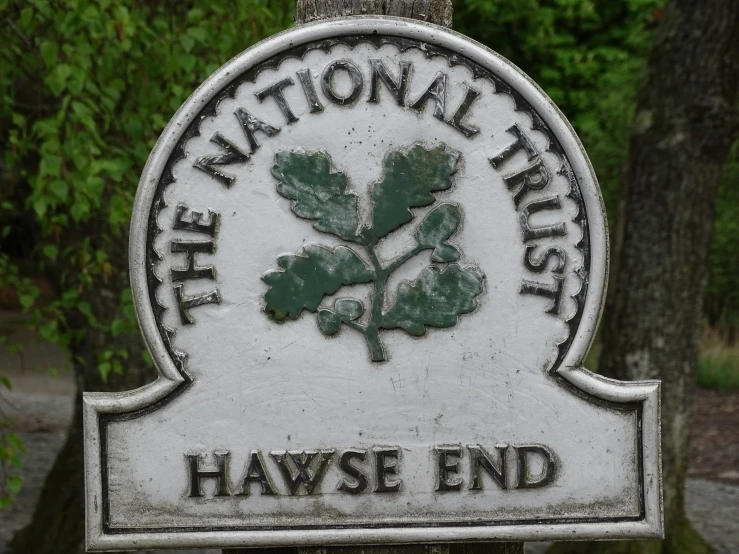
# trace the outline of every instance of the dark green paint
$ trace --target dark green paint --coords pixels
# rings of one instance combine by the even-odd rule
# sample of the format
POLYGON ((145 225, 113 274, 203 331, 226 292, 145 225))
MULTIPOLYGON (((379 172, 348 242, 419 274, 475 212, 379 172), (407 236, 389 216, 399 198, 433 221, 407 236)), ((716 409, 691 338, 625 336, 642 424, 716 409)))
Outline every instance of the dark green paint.
POLYGON ((453 183, 451 177, 456 170, 459 153, 450 151, 441 146, 429 150, 418 143, 406 152, 400 150, 392 151, 384 160, 384 178, 373 186, 371 194, 374 208, 371 229, 365 229, 364 234, 376 242, 402 225, 411 221, 414 215, 409 208, 431 205, 436 199, 432 193, 449 189, 453 183))
POLYGON ((319 245, 307 245, 301 255, 283 255, 278 258, 278 264, 284 271, 271 271, 262 278, 271 288, 265 295, 266 305, 265 310, 274 320, 284 320, 287 316, 295 320, 304 308, 315 312, 324 295, 334 294, 342 285, 370 282, 374 276, 361 259, 352 249, 342 246, 332 249, 319 245))
POLYGON ((263 279, 271 288, 265 295, 267 313, 275 320, 296 319, 304 308, 316 313, 319 327, 326 336, 338 334, 342 323, 365 334, 373 361, 385 361, 387 356, 378 334, 380 330, 398 328, 416 336, 424 335, 427 327, 450 327, 455 325, 458 317, 474 310, 478 304, 476 298, 482 291, 483 274, 475 268, 452 264, 443 269, 433 266, 425 268, 416 281, 400 283, 393 306, 383 313, 388 278, 402 264, 424 250, 432 250, 431 261, 442 263, 455 262, 462 253, 448 241, 463 220, 459 204, 443 203, 429 212, 415 231, 417 245, 385 266, 377 258, 376 247, 379 240, 414 219, 412 208, 430 205, 437 200, 433 193, 451 188, 459 154, 442 146, 430 148, 417 144, 407 150, 393 150, 385 157, 383 178, 372 187, 372 225, 358 231, 357 196, 346 192, 347 182, 345 174, 332 171, 330 156, 324 152, 284 151, 276 154, 273 172, 278 181, 277 192, 292 201, 292 211, 300 217, 316 220, 314 228, 358 244, 364 251, 366 262, 351 248, 340 246, 333 249, 317 245, 306 246, 301 255, 284 255, 277 260, 282 270, 268 272, 263 279), (345 298, 336 300, 332 309, 318 307, 324 296, 334 294, 341 286, 372 282, 371 305, 364 322, 360 322, 366 308, 358 299, 345 298))
POLYGON ((482 292, 482 274, 475 268, 462 268, 457 264, 451 264, 443 270, 433 266, 424 268, 416 281, 410 283, 404 282, 400 284, 395 302, 383 317, 380 326, 385 329, 400 328, 413 335, 420 336, 425 334, 427 326, 441 328, 453 327, 456 323, 458 316, 473 311, 477 305, 476 296, 482 292))
POLYGON ((344 173, 332 171, 330 157, 324 152, 308 152, 297 150, 276 153, 272 174, 278 179, 277 193, 293 201, 291 207, 294 213, 302 218, 317 220, 313 227, 322 232, 334 234, 346 240, 357 241, 357 198, 355 194, 346 192, 347 182, 344 173))
POLYGON ((325 309, 319 309, 317 315, 318 324, 323 333, 329 336, 337 333, 342 322, 350 323, 361 317, 364 311, 364 307, 362 303, 356 299, 345 298, 336 300, 333 310, 325 309))
POLYGON ((458 205, 445 203, 433 209, 425 218, 416 232, 416 236, 419 246, 426 248, 433 248, 431 260, 437 262, 449 262, 456 261, 460 255, 459 250, 454 246, 445 242, 456 230, 461 222, 462 215, 458 205))

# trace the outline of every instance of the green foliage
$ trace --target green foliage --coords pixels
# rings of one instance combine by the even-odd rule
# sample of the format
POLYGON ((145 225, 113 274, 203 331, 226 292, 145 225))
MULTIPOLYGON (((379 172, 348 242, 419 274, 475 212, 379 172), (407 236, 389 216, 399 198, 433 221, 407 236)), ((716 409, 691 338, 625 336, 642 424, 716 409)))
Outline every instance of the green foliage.
POLYGON ((699 362, 698 383, 700 387, 728 391, 730 390, 735 391, 739 390, 739 348, 735 347, 731 348, 724 345, 714 345, 702 350, 699 362))
POLYGON ((0 226, 8 240, 30 245, 20 260, 0 248, 0 288, 15 290, 24 310, 47 322, 45 337, 67 348, 77 338, 68 318, 78 312, 90 326, 103 325, 115 336, 136 330, 129 291, 121 298, 121 311, 107 321, 97 321, 85 299, 94 284, 113 282, 128 264, 119 247, 126 238, 138 176, 165 123, 193 90, 217 67, 253 43, 290 25, 293 2, 287 1, 210 2, 197 5, 171 1, 144 3, 120 0, 62 0, 53 3, 43 0, 5 1, 2 20, 3 30, 0 117, 0 226), (40 286, 28 277, 40 274, 51 276, 55 288, 51 298, 43 298, 40 286))
POLYGON ((319 245, 308 245, 303 250, 303 255, 282 255, 278 260, 278 264, 284 270, 268 272, 262 279, 272 288, 265 294, 266 305, 265 310, 273 319, 280 321, 288 317, 296 319, 304 308, 315 312, 324 295, 334 294, 342 285, 350 285, 369 282, 374 276, 357 254, 349 248, 341 246, 332 249, 319 245))
POLYGON ((320 329, 325 334, 330 336, 338 332, 342 322, 347 323, 354 321, 361 317, 364 311, 364 307, 360 301, 348 298, 343 298, 335 301, 333 310, 323 309, 319 309, 317 313, 317 318, 320 329))
POLYGON ((20 477, 15 474, 21 465, 21 460, 20 455, 26 453, 26 449, 21 440, 16 433, 6 430, 4 421, 0 421, 0 509, 11 504, 21 489, 22 482, 20 477))
POLYGON ((353 249, 342 246, 331 249, 318 245, 305 246, 303 255, 283 255, 277 261, 284 270, 267 272, 263 280, 271 287, 265 295, 267 314, 277 321, 298 317, 303 309, 316 312, 319 328, 327 337, 336 334, 343 323, 365 335, 373 361, 384 361, 386 356, 378 333, 379 329, 402 329, 415 336, 425 335, 427 325, 441 328, 455 325, 459 316, 473 311, 477 305, 476 297, 482 292, 482 274, 476 268, 462 268, 455 263, 442 270, 433 266, 425 268, 416 282, 400 284, 394 303, 386 313, 382 313, 388 277, 403 263, 423 250, 433 250, 431 258, 434 262, 452 262, 460 257, 459 249, 446 242, 461 224, 462 214, 458 205, 446 203, 431 209, 415 231, 416 245, 387 265, 382 265, 377 256, 376 247, 379 240, 414 219, 412 208, 426 206, 437 201, 433 193, 451 188, 459 154, 442 146, 431 148, 417 144, 408 150, 392 150, 385 159, 383 178, 371 188, 372 211, 371 224, 357 233, 357 196, 346 193, 347 181, 344 174, 331 171, 331 159, 325 152, 311 153, 301 150, 277 152, 274 172, 278 193, 293 201, 292 208, 296 215, 309 219, 318 219, 317 230, 338 235, 362 247, 372 267, 367 266, 353 249), (332 309, 318 307, 324 296, 334 294, 341 286, 373 282, 370 314, 364 323, 359 320, 366 311, 359 299, 337 298, 332 309), (350 196, 351 202, 332 201, 350 196))
POLYGON ((456 324, 458 316, 473 311, 477 304, 475 297, 482 292, 482 275, 476 268, 462 268, 456 264, 452 264, 442 271, 434 266, 423 269, 417 281, 410 283, 404 282, 399 286, 395 302, 382 319, 382 327, 387 329, 400 328, 413 335, 420 336, 425 334, 427 326, 442 328, 451 327, 456 324))
POLYGON ((318 231, 334 234, 346 240, 356 241, 358 224, 357 213, 357 198, 355 194, 346 192, 347 181, 344 174, 333 172, 330 166, 330 159, 326 153, 281 152, 276 155, 273 174, 279 181, 277 188, 278 193, 294 201, 290 207, 296 215, 303 218, 317 220, 314 226, 318 231))
POLYGON ((433 249, 431 260, 437 262, 449 262, 457 260, 461 254, 457 248, 446 241, 456 230, 461 222, 462 216, 459 207, 455 204, 444 203, 430 211, 416 231, 416 238, 419 246, 428 249, 433 249))
POLYGON ((652 30, 656 25, 666 0, 495 0, 459 0, 455 5, 455 30, 466 34, 505 56, 530 75, 568 117, 581 139, 598 175, 610 216, 614 217, 622 168, 628 153, 628 143, 636 97, 652 39, 652 30))
POLYGON ((705 310, 709 324, 724 331, 727 340, 734 340, 739 324, 739 256, 736 249, 739 244, 739 145, 735 145, 725 169, 722 183, 717 200, 713 239, 710 256, 709 277, 706 293, 705 310))
POLYGON ((373 204, 372 227, 363 229, 363 235, 374 242, 411 220, 413 215, 409 208, 425 206, 434 202, 435 198, 432 193, 448 189, 452 185, 451 176, 456 170, 458 154, 449 152, 442 147, 429 150, 419 144, 406 151, 393 151, 384 159, 384 175, 382 180, 374 185, 371 193, 373 204))
MULTIPOLYGON (((86 359, 75 351, 90 329, 110 338, 111 344, 98 344, 92 360, 104 381, 123 372, 131 353, 114 345, 115 338, 138 333, 127 277, 126 243, 132 205, 140 173, 150 151, 169 118, 209 74, 251 44, 292 25, 293 0, 257 0, 200 2, 111 0, 0 0, 0 289, 12 292, 42 338, 72 351, 76 363, 86 359), (119 299, 117 309, 102 311, 97 301, 101 293, 119 299)), ((0 472, 20 461, 21 443, 13 433, 0 436, 0 472)), ((0 476, 0 506, 9 502, 19 482, 0 476)), ((136 364, 151 359, 136 353, 136 364)))

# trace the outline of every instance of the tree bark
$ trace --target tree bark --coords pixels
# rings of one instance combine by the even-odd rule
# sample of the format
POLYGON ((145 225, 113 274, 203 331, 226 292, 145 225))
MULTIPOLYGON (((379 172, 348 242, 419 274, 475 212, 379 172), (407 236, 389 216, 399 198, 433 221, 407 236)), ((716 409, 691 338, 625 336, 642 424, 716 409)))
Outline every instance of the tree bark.
POLYGON ((296 24, 302 24, 324 19, 362 15, 381 15, 403 17, 432 23, 451 28, 453 11, 451 0, 297 0, 296 19, 296 24))
POLYGON ((666 539, 660 543, 605 543, 555 548, 558 552, 661 552, 665 554, 710 552, 710 548, 691 527, 684 512, 684 492, 692 398, 696 386, 702 310, 717 193, 723 166, 737 131, 737 79, 739 75, 739 3, 734 0, 673 0, 668 6, 659 27, 639 97, 630 146, 630 154, 621 194, 620 232, 616 239, 617 273, 612 281, 616 289, 607 307, 599 370, 605 375, 623 380, 662 379, 662 450, 666 539))

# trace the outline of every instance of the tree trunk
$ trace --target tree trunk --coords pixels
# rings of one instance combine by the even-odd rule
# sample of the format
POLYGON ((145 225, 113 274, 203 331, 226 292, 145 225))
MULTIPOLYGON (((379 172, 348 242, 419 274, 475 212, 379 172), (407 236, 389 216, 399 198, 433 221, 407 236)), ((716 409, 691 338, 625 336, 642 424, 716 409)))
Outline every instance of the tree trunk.
POLYGON ((696 386, 702 310, 716 198, 723 165, 737 132, 737 79, 739 75, 739 3, 734 0, 673 0, 665 11, 648 64, 647 71, 638 102, 622 193, 621 233, 616 238, 617 273, 612 281, 616 289, 607 308, 599 370, 605 375, 625 380, 662 379, 662 451, 666 539, 661 543, 605 543, 554 548, 557 552, 644 552, 669 554, 710 552, 710 548, 689 524, 684 511, 684 491, 692 397, 696 386))
MULTIPOLYGON (((84 543, 85 512, 84 505, 84 473, 82 407, 82 391, 126 391, 139 387, 155 378, 154 370, 146 368, 141 356, 144 346, 139 334, 113 336, 98 329, 90 327, 80 313, 69 313, 66 318, 71 327, 84 333, 83 338, 71 347, 71 355, 78 386, 75 402, 75 414, 66 442, 58 456, 52 469, 47 477, 30 524, 16 533, 10 545, 9 554, 75 554, 85 552, 84 543), (98 354, 110 348, 127 351, 129 363, 122 374, 112 374, 105 383, 98 370, 98 354)), ((88 301, 98 321, 109 322, 117 316, 121 317, 120 293, 128 286, 128 271, 120 266, 117 276, 106 283, 96 282, 89 289, 88 301)), ((127 237, 121 237, 121 252, 126 252, 127 237)), ((125 257, 118 262, 122 265, 127 263, 125 257)))
POLYGON ((356 15, 381 15, 403 17, 432 23, 451 28, 453 11, 451 0, 297 0, 296 19, 296 24, 302 24, 314 21, 338 17, 346 17, 356 15))

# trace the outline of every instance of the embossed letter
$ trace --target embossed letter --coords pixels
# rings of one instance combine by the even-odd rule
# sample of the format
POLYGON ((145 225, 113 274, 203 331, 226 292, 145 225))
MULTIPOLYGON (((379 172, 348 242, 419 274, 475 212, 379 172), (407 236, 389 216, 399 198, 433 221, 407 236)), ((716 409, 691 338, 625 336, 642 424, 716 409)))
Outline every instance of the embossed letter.
POLYGON ((550 178, 549 172, 544 165, 541 159, 537 159, 532 165, 515 174, 505 177, 504 179, 509 190, 512 190, 520 185, 513 198, 517 210, 520 203, 524 196, 530 191, 537 191, 542 189, 548 185, 550 178), (537 176, 536 180, 532 179, 537 176))
POLYGON ((542 445, 526 445, 516 447, 517 452, 518 474, 518 479, 517 488, 522 489, 540 488, 549 484, 554 480, 556 472, 556 466, 553 452, 548 448, 542 445), (538 455, 543 460, 543 468, 540 474, 533 479, 530 473, 528 462, 529 455, 538 455))
POLYGON ((218 145, 226 152, 222 155, 201 157, 196 160, 193 166, 209 175, 227 187, 232 186, 235 179, 233 175, 228 174, 221 171, 213 166, 220 165, 228 165, 238 163, 242 163, 248 160, 248 155, 239 150, 233 143, 226 139, 218 131, 212 137, 210 141, 218 145))
POLYGON ((262 131, 269 137, 277 134, 280 130, 257 118, 245 110, 240 108, 236 110, 235 114, 240 123, 242 128, 249 143, 252 152, 258 149, 260 145, 253 134, 257 131, 262 131))
POLYGON ((444 72, 439 72, 427 89, 410 107, 417 111, 421 111, 424 107, 428 100, 433 99, 435 104, 433 116, 442 121, 445 121, 445 112, 446 94, 447 76, 444 72))
POLYGON ((553 236, 566 236, 566 227, 564 222, 553 225, 532 228, 529 222, 529 217, 533 214, 545 210, 560 209, 561 205, 558 197, 555 196, 532 202, 523 207, 519 215, 521 227, 524 233, 524 242, 537 239, 553 236))
POLYGON ((309 69, 303 69, 296 72, 296 73, 300 80, 304 92, 310 108, 310 113, 318 113, 323 112, 324 108, 317 95, 316 90, 311 77, 309 69))
POLYGON ((396 492, 400 490, 402 481, 400 479, 396 480, 387 480, 386 475, 397 475, 397 461, 400 456, 400 448, 378 448, 374 449, 375 459, 375 472, 376 480, 374 492, 396 492))
POLYGON ((521 130, 516 123, 506 131, 516 136, 516 141, 505 149, 499 154, 489 160, 492 166, 497 169, 508 160, 516 153, 523 148, 527 153, 529 162, 538 155, 538 152, 533 144, 521 130))
POLYGON ((328 463, 336 450, 320 450, 298 452, 274 451, 269 454, 276 461, 291 494, 296 495, 301 483, 309 496, 322 479, 328 467, 328 463), (317 463, 313 471, 309 469, 316 457, 317 463), (297 469, 294 473, 291 465, 297 469))
POLYGON ((470 455, 470 483, 469 490, 483 490, 481 474, 481 469, 484 469, 502 489, 506 489, 506 456, 507 444, 495 445, 495 448, 501 461, 499 467, 496 467, 489 453, 479 445, 466 445, 470 455))
POLYGON ((285 87, 294 85, 294 81, 291 77, 287 77, 255 93, 260 102, 263 102, 265 98, 272 96, 275 100, 280 110, 286 119, 287 124, 293 123, 299 120, 294 114, 290 108, 284 96, 283 90, 285 87))
POLYGON ((364 491, 367 486, 367 479, 365 474, 350 462, 355 458, 361 461, 365 461, 367 450, 361 450, 349 449, 342 452, 339 459, 339 465, 344 472, 354 479, 357 484, 352 484, 346 479, 342 479, 337 488, 338 490, 352 494, 358 494, 364 491))
POLYGON ((436 446, 435 450, 438 457, 438 480, 436 488, 437 491, 453 491, 460 490, 463 484, 463 479, 459 478, 450 478, 450 474, 458 473, 459 464, 462 451, 461 446, 436 446), (451 456, 455 460, 450 460, 451 456))
POLYGON ((561 298, 564 286, 564 278, 559 276, 554 276, 554 285, 547 285, 526 280, 523 280, 522 285, 520 290, 520 294, 532 294, 541 296, 550 299, 552 301, 546 313, 553 315, 559 315, 560 310, 561 298))
POLYGON ((379 82, 382 81, 386 86, 395 99, 399 106, 404 106, 407 89, 409 75, 411 67, 411 62, 403 61, 399 62, 399 70, 400 74, 397 81, 392 78, 387 69, 383 61, 376 59, 370 59, 371 79, 369 103, 379 103, 379 82))
POLYGON ((228 487, 228 473, 227 462, 230 454, 228 451, 220 452, 217 451, 213 453, 216 460, 216 470, 204 470, 200 468, 199 460, 200 455, 196 454, 190 455, 186 454, 185 456, 188 461, 190 497, 202 497, 203 495, 200 485, 201 480, 210 478, 217 479, 217 485, 215 495, 217 497, 229 496, 228 487))
POLYGON ((209 219, 209 223, 203 223, 202 219, 203 213, 192 210, 190 220, 188 221, 184 219, 185 214, 192 209, 182 204, 177 205, 173 227, 174 230, 184 230, 208 235, 214 238, 217 232, 220 219, 220 215, 212 210, 208 209, 209 219))
POLYGON ((556 247, 548 247, 536 260, 532 256, 537 245, 529 244, 525 246, 524 260, 524 264, 527 269, 536 273, 541 273, 546 269, 550 259, 555 258, 557 262, 552 269, 552 272, 558 273, 562 273, 565 267, 567 257, 565 252, 562 248, 556 247))
POLYGON ((194 297, 184 297, 183 286, 181 284, 174 287, 175 295, 181 322, 184 325, 194 324, 195 321, 188 311, 192 308, 208 304, 221 304, 220 292, 216 288, 212 291, 198 295, 194 297))
POLYGON ((242 490, 236 495, 243 496, 250 496, 250 483, 257 483, 261 485, 261 495, 274 495, 274 488, 266 471, 265 465, 260 450, 252 450, 247 465, 243 481, 242 490))
POLYGON ((173 240, 171 243, 171 253, 186 253, 186 257, 187 263, 185 268, 171 268, 171 277, 173 281, 204 278, 213 280, 215 277, 215 272, 213 266, 205 266, 201 267, 195 265, 195 253, 202 253, 213 254, 215 247, 213 241, 204 241, 186 242, 173 240))
POLYGON ((465 137, 470 138, 480 132, 477 127, 470 125, 469 126, 462 123, 462 119, 465 117, 474 101, 479 97, 481 93, 473 88, 468 88, 466 95, 459 107, 447 123, 462 133, 465 137))
POLYGON ((331 63, 326 67, 322 75, 322 89, 324 93, 333 103, 344 106, 353 103, 359 96, 363 87, 363 77, 358 67, 348 60, 339 60, 331 63), (340 96, 335 93, 333 87, 333 79, 334 73, 339 70, 345 71, 349 74, 351 81, 351 90, 346 96, 340 96))

